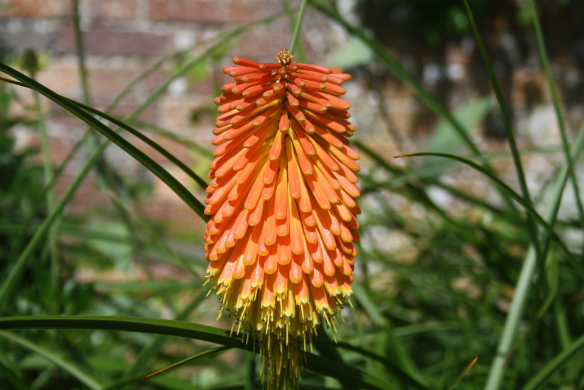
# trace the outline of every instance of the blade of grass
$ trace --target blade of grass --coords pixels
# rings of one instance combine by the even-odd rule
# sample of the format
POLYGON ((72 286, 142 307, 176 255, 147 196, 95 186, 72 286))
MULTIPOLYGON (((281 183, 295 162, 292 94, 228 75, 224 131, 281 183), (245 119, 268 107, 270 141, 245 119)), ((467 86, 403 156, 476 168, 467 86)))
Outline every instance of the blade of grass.
POLYGON ((51 90, 14 69, 4 64, 0 64, 0 70, 25 84, 29 87, 38 92, 69 111, 92 127, 117 145, 138 161, 166 184, 194 211, 204 220, 209 219, 204 213, 204 206, 176 179, 163 168, 153 160, 131 144, 117 133, 84 111, 76 105, 65 99, 51 90))
MULTIPOLYGON (((469 5, 467 0, 464 1, 471 25, 479 47, 487 68, 490 80, 500 108, 510 148, 517 173, 518 180, 521 188, 522 194, 526 202, 533 208, 533 205, 527 184, 524 171, 521 160, 520 155, 516 142, 512 123, 502 91, 493 69, 492 64, 482 40, 469 5)), ((531 214, 527 216, 527 226, 531 241, 534 246, 537 255, 541 255, 539 241, 536 226, 533 222, 531 214)), ((542 267, 545 257, 541 257, 539 260, 542 267)))
POLYGON ((511 198, 521 204, 526 210, 529 213, 548 231, 551 231, 547 222, 539 215, 535 209, 533 209, 521 195, 516 192, 495 175, 491 173, 485 168, 468 159, 454 155, 442 153, 437 153, 423 152, 421 153, 414 153, 395 156, 395 158, 432 156, 446 158, 461 162, 480 172, 486 176, 505 191, 511 198))
MULTIPOLYGON (((130 376, 135 375, 139 370, 147 365, 149 361, 161 351, 167 339, 167 337, 158 334, 152 341, 148 347, 141 351, 133 365, 129 369, 126 374, 130 376)), ((175 320, 180 321, 185 321, 191 312, 196 309, 201 302, 207 297, 207 290, 202 289, 193 300, 179 313, 175 316, 175 320)))
MULTIPOLYGON (((434 156, 447 158, 461 162, 482 173, 492 180, 496 184, 502 188, 511 198, 515 200, 523 206, 527 212, 531 214, 535 219, 556 242, 566 257, 577 270, 582 268, 578 264, 578 262, 567 246, 559 236, 555 234, 549 223, 552 219, 557 202, 559 202, 563 191, 562 183, 567 182, 563 179, 567 173, 565 170, 564 175, 556 177, 558 180, 552 191, 553 194, 544 211, 545 218, 541 216, 538 212, 527 204, 521 195, 516 192, 496 176, 492 174, 485 168, 467 159, 454 155, 439 153, 414 153, 412 154, 394 156, 397 158, 420 156, 434 156)), ((579 142, 579 146, 578 150, 582 149, 579 142)), ((536 256, 535 250, 532 255, 536 256)), ((582 139, 584 142, 584 133, 582 139)), ((531 256, 528 253, 527 257, 531 256)))
POLYGON ((65 98, 70 102, 81 108, 110 122, 127 131, 147 144, 169 160, 194 180, 202 189, 206 189, 208 185, 202 178, 195 173, 187 166, 179 160, 171 153, 155 142, 137 130, 121 121, 109 115, 98 110, 73 100, 65 98))
POLYGON ((532 12, 534 26, 536 33, 539 50, 541 57, 544 70, 548 83, 551 95, 551 98, 556 115, 559 128, 565 157, 569 168, 568 172, 573 185, 575 197, 579 215, 580 225, 584 229, 584 208, 580 194, 579 187, 574 169, 574 160, 576 159, 571 156, 569 143, 566 132, 563 118, 560 107, 559 99, 557 95, 551 70, 550 62, 548 57, 542 30, 537 13, 535 2, 533 0, 529 0, 532 12))
MULTIPOLYGON (((38 125, 41 142, 41 147, 43 158, 43 166, 45 185, 46 187, 50 183, 54 175, 52 167, 52 162, 49 139, 47 132, 45 120, 40 101, 39 93, 33 91, 34 103, 38 117, 38 125)), ((47 237, 49 248, 51 273, 51 284, 54 292, 57 292, 58 285, 59 272, 57 238, 58 240, 58 220, 49 230, 47 237)), ((55 206, 55 195, 51 188, 46 193, 46 201, 48 214, 53 211, 55 206)), ((55 295, 55 303, 59 303, 58 295, 55 295)))
MULTIPOLYGON (((88 71, 85 62, 85 51, 83 35, 80 25, 80 19, 79 0, 73 0, 72 5, 72 20, 74 28, 74 32, 77 51, 78 73, 83 95, 83 102, 87 105, 91 105, 91 96, 88 83, 88 71)), ((110 167, 106 160, 102 156, 95 166, 98 182, 110 200, 109 193, 115 193, 121 195, 123 199, 127 198, 128 190, 126 185, 110 167)), ((132 254, 135 259, 143 263, 143 259, 141 255, 139 242, 137 238, 134 234, 134 228, 126 213, 114 203, 114 207, 120 220, 125 224, 132 240, 132 254)), ((85 145, 87 154, 91 155, 97 146, 98 138, 97 133, 90 130, 93 137, 86 140, 85 145)))
POLYGON ((558 355, 542 369, 538 370, 538 374, 525 385, 521 390, 535 390, 541 388, 546 384, 553 374, 563 367, 563 365, 567 363, 573 355, 580 351, 584 346, 584 335, 582 335, 564 351, 558 355))
POLYGON ((320 338, 313 340, 314 346, 324 345, 328 345, 343 349, 344 349, 359 353, 360 355, 365 356, 382 363, 386 367, 387 371, 409 386, 422 390, 428 389, 428 387, 405 371, 400 367, 392 363, 386 358, 380 355, 359 347, 350 344, 345 342, 332 342, 329 340, 322 340, 320 338))
POLYGON ((217 348, 211 349, 201 353, 197 354, 173 364, 172 365, 157 371, 142 378, 144 380, 149 378, 163 373, 184 364, 203 357, 208 356, 224 351, 231 349, 231 347, 219 347, 217 348))
POLYGON ((42 200, 53 187, 59 177, 82 145, 89 136, 91 132, 86 132, 82 138, 77 142, 63 161, 55 171, 50 180, 44 187, 42 191, 38 194, 35 200, 34 205, 25 223, 21 229, 13 247, 10 252, 8 259, 12 259, 18 251, 21 245, 24 241, 25 234, 31 226, 40 209, 42 206, 42 200))
MULTIPOLYGON (((187 166, 175 157, 171 153, 149 138, 137 130, 121 121, 103 112, 71 99, 58 95, 61 98, 66 100, 80 108, 104 119, 131 133, 161 154, 178 167, 195 181, 202 189, 206 189, 208 185, 202 178, 195 173, 187 166)), ((20 83, 13 83, 27 88, 31 88, 28 85, 20 83)), ((12 82, 13 81, 1 78, 4 81, 12 82)))
POLYGON ((476 357, 469 365, 460 375, 448 388, 448 390, 451 390, 455 388, 456 386, 470 370, 478 360, 478 357, 476 357))
POLYGON ((37 229, 29 242, 16 261, 14 265, 0 287, 0 313, 3 311, 8 301, 8 297, 21 275, 28 259, 40 243, 54 222, 60 215, 65 206, 73 196, 79 186, 83 181, 85 177, 109 143, 102 143, 93 155, 88 159, 86 163, 75 176, 67 189, 55 206, 54 210, 48 216, 37 229))
MULTIPOLYGON (((499 341, 497 352, 492 364, 485 390, 498 390, 502 382, 505 369, 505 364, 507 357, 513 346, 514 340, 517 334, 519 325, 519 321, 522 315, 535 271, 536 262, 534 251, 530 247, 524 261, 508 315, 505 322, 503 333, 499 341)), ((545 221, 553 222, 557 215, 557 210, 559 206, 566 182, 566 178, 571 169, 568 161, 563 165, 557 175, 543 213, 545 221)), ((570 155, 573 160, 577 159, 584 147, 584 122, 583 122, 570 150, 570 155)), ((559 242, 562 249, 575 270, 579 271, 580 267, 579 263, 570 253, 562 242, 559 242)), ((549 239, 551 239, 553 231, 548 229, 549 239)))
POLYGON ((136 224, 147 230, 153 242, 158 242, 170 256, 174 257, 175 259, 197 279, 201 279, 201 277, 187 260, 168 245, 165 240, 160 237, 159 233, 154 231, 150 225, 136 214, 125 202, 121 202, 121 199, 115 194, 109 194, 112 198, 128 215, 136 224))
POLYGON ((25 383, 23 379, 14 372, 7 367, 0 361, 0 378, 8 380, 15 390, 29 390, 30 386, 26 383, 25 383))
POLYGON ((95 390, 101 390, 102 385, 86 374, 73 364, 64 360, 48 349, 36 345, 21 337, 8 332, 0 331, 0 337, 15 343, 22 347, 31 351, 41 356, 70 374, 90 389, 95 390))
POLYGON ((398 342, 393 333, 389 322, 378 309, 376 304, 371 299, 364 288, 358 283, 353 283, 352 286, 355 297, 368 315, 373 323, 377 328, 384 329, 391 345, 392 352, 391 356, 395 359, 396 365, 404 371, 410 376, 420 382, 420 376, 417 372, 417 368, 405 351, 402 345, 398 342))
POLYGON ((338 379, 343 383, 351 383, 353 386, 347 388, 379 389, 388 390, 399 390, 396 386, 391 383, 375 377, 367 373, 347 365, 341 365, 335 362, 317 355, 306 353, 306 368, 318 373, 338 379))
POLYGON ((149 123, 139 121, 135 121, 137 127, 143 130, 145 130, 162 136, 173 141, 177 142, 183 146, 193 149, 204 157, 210 161, 214 158, 213 156, 213 152, 206 148, 192 141, 170 131, 149 123))
POLYGON ((88 72, 85 63, 85 52, 84 48, 83 35, 80 27, 80 23, 79 0, 73 0, 72 7, 73 5, 73 14, 72 18, 75 31, 75 37, 77 52, 77 58, 79 70, 79 76, 82 88, 83 98, 84 101, 87 105, 91 104, 91 100, 88 86, 87 77, 88 72))
MULTIPOLYGON (((310 0, 311 5, 338 22, 351 34, 355 36, 368 45, 384 65, 416 94, 437 116, 448 122, 474 155, 481 155, 481 152, 471 139, 469 134, 456 119, 450 111, 444 106, 440 102, 437 98, 425 89, 421 83, 417 81, 415 77, 406 70, 403 66, 380 42, 368 35, 365 30, 351 24, 345 19, 340 14, 337 10, 329 6, 318 0, 310 0)), ((502 199, 504 200, 511 211, 517 214, 517 210, 511 200, 505 192, 501 192, 502 199)), ((486 168, 493 173, 493 170, 489 164, 485 164, 486 168)))
MULTIPOLYGON (((15 329, 76 329, 109 330, 161 334, 195 339, 223 345, 229 347, 252 351, 255 347, 252 343, 246 344, 240 338, 230 337, 230 330, 223 329, 187 322, 149 318, 114 316, 16 316, 14 317, 0 317, 0 330, 15 329)), ((351 382, 353 388, 360 388, 376 390, 391 390, 398 389, 392 384, 384 381, 358 369, 306 352, 305 356, 306 368, 314 372, 341 380, 351 382)))
POLYGON ((301 28, 306 9, 308 0, 302 0, 300 7, 298 16, 291 39, 290 50, 288 51, 292 54, 294 54, 299 41, 300 33, 301 28))
MULTIPOLYGON (((286 13, 289 20, 290 34, 293 35, 296 24, 296 17, 294 11, 290 7, 289 0, 279 0, 286 13)), ((298 53, 294 56, 296 62, 306 62, 306 56, 304 48, 301 39, 298 42, 296 53, 298 53)))
MULTIPOLYGON (((121 179, 117 173, 113 171, 105 158, 101 157, 95 166, 95 170, 97 175, 97 180, 101 188, 112 203, 119 219, 123 222, 130 237, 132 258, 137 262, 141 264, 147 264, 141 252, 141 245, 138 238, 135 233, 135 229, 132 222, 123 208, 118 205, 112 198, 111 194, 119 195, 123 202, 127 202, 131 192, 128 187, 125 181, 121 179)), ((80 25, 80 21, 79 0, 73 0, 72 5, 73 10, 72 15, 77 50, 78 72, 83 94, 83 100, 86 105, 91 105, 91 96, 88 83, 88 72, 85 62, 85 53, 83 35, 80 25)), ((91 155, 99 141, 97 133, 93 132, 90 127, 87 131, 91 131, 93 137, 88 139, 85 144, 87 154, 91 155)), ((147 266, 145 269, 148 275, 150 275, 147 266)))
MULTIPOLYGON (((514 223, 520 222, 515 218, 513 218, 502 210, 480 199, 451 186, 445 184, 435 178, 437 174, 449 169, 454 169, 451 162, 438 162, 431 166, 415 169, 417 170, 407 171, 394 166, 390 166, 384 159, 363 143, 359 141, 354 141, 354 145, 374 160, 377 164, 393 173, 393 177, 384 182, 376 181, 371 178, 361 174, 360 177, 378 187, 383 187, 389 189, 393 189, 405 184, 409 184, 415 181, 424 181, 420 184, 429 184, 437 186, 471 203, 488 209, 496 213, 508 221, 514 223)), ((499 152, 470 157, 469 160, 482 162, 512 157, 510 152, 499 152)), ((533 149, 523 150, 522 154, 532 154, 553 153, 558 151, 558 148, 549 148, 539 149, 533 149)))

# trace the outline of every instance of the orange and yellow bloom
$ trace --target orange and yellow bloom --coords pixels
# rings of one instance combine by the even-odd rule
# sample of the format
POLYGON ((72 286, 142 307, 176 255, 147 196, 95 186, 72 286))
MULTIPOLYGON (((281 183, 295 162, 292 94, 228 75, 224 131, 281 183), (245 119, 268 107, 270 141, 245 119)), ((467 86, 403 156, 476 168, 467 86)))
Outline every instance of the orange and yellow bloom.
POLYGON ((205 246, 209 280, 221 298, 222 306, 247 333, 259 341, 269 382, 273 383, 285 375, 296 381, 299 351, 306 349, 322 318, 333 327, 341 305, 352 292, 354 260, 357 253, 354 243, 360 240, 356 215, 361 212, 354 199, 360 194, 357 186, 358 154, 349 147, 347 138, 357 129, 348 121, 350 104, 340 97, 346 90, 340 85, 351 78, 340 69, 293 62, 293 57, 284 48, 276 58, 279 63, 260 63, 234 56, 234 65, 222 69, 236 80, 221 87, 223 93, 215 99, 219 111, 212 143, 217 146, 209 175, 212 181, 207 190, 205 214, 212 216, 205 232, 205 246))

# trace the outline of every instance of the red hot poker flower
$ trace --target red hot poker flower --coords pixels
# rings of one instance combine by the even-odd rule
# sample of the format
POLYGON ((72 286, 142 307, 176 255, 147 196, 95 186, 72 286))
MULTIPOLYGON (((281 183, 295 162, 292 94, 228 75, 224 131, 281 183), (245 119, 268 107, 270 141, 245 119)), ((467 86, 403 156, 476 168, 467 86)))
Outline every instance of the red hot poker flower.
POLYGON ((209 280, 221 298, 222 309, 227 309, 236 322, 260 341, 264 366, 269 383, 278 383, 285 374, 296 384, 299 350, 306 350, 306 340, 310 342, 322 317, 332 326, 343 302, 350 295, 354 260, 357 253, 354 243, 360 240, 356 215, 361 212, 354 199, 359 195, 357 175, 359 155, 349 147, 348 139, 357 128, 348 121, 350 104, 340 97, 346 92, 341 85, 351 77, 341 69, 293 62, 293 57, 284 49, 275 57, 278 63, 259 63, 240 57, 233 57, 234 65, 222 69, 236 80, 222 86, 222 94, 213 101, 220 106, 212 143, 217 146, 209 175, 212 181, 207 190, 205 214, 212 216, 205 232, 205 246, 209 280))

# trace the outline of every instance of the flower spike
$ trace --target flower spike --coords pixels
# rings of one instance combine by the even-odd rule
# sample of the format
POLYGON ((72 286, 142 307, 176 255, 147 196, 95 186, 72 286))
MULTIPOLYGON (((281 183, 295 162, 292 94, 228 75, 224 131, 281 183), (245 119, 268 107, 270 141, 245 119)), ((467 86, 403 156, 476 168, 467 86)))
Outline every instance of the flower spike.
POLYGON ((242 330, 259 342, 264 376, 270 387, 281 388, 286 383, 297 384, 301 354, 311 342, 323 320, 334 329, 344 303, 352 293, 354 258, 357 253, 354 243, 360 241, 356 216, 360 211, 354 198, 360 195, 357 186, 358 154, 348 146, 348 139, 357 128, 348 121, 350 104, 339 96, 346 92, 340 85, 351 78, 340 69, 296 62, 286 48, 275 56, 277 63, 260 63, 241 57, 232 58, 235 65, 223 68, 223 72, 236 80, 221 87, 223 94, 213 101, 220 107, 212 142, 216 147, 209 177, 213 180, 207 189, 205 213, 211 216, 204 236, 209 281, 220 297, 222 306, 242 330))

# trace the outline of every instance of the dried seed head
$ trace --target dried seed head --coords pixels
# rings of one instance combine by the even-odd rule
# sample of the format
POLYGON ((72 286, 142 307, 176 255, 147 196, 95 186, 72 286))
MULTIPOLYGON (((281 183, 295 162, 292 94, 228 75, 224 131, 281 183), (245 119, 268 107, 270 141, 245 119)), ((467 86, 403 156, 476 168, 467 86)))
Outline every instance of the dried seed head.
POLYGON ((274 57, 277 61, 280 64, 284 67, 293 62, 294 61, 294 57, 293 55, 289 53, 288 49, 284 48, 274 57))

